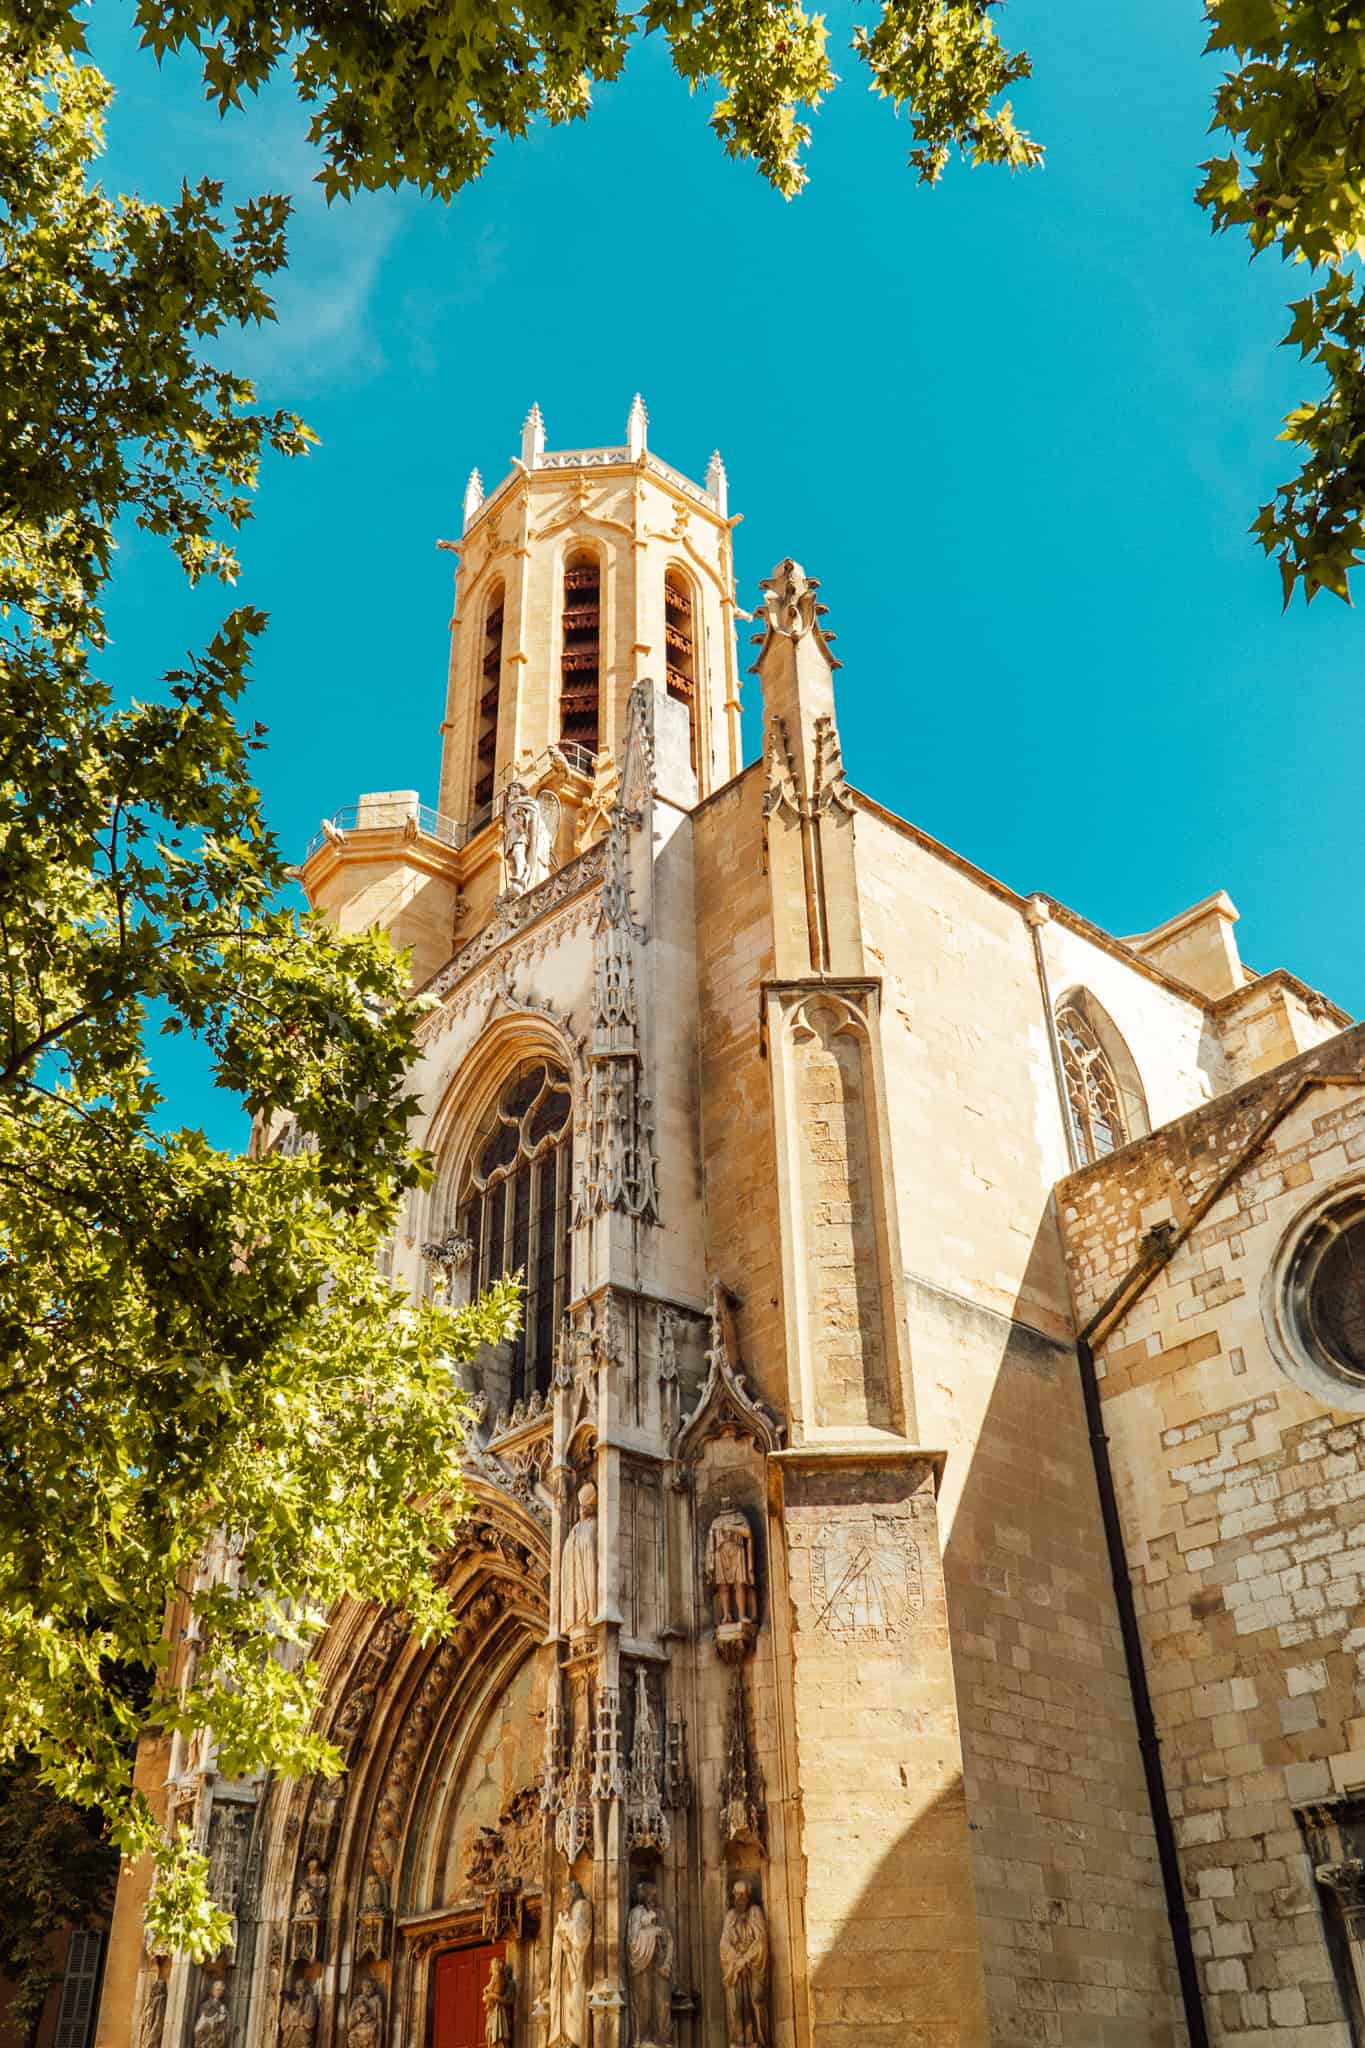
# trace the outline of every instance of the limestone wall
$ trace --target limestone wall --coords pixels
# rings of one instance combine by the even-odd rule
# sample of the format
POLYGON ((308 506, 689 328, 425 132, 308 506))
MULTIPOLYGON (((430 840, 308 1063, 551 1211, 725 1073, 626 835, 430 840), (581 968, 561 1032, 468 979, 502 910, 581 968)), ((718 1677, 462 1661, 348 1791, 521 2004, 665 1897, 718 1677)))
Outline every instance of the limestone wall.
POLYGON ((1255 2048, 1292 2040, 1300 2048, 1347 2048, 1349 2034, 1331 1956, 1348 1982, 1351 1968, 1330 1903, 1314 1882, 1311 1830, 1317 1805, 1365 1781, 1365 1634, 1358 1622, 1365 1577, 1365 1425, 1292 1380, 1273 1355, 1262 1298, 1277 1249, 1302 1213, 1332 1189, 1360 1178, 1365 1157, 1365 1031, 1357 1028, 1065 1183, 1058 1193, 1080 1319, 1088 1320, 1144 1256, 1159 1263, 1130 1306, 1096 1336, 1096 1358, 1159 1731, 1213 2038, 1255 2048), (1168 1259, 1152 1231, 1179 1234, 1168 1259))
MULTIPOLYGON (((883 1036, 908 1297, 911 1360, 922 1441, 948 1449, 940 1512, 978 1906, 995 2048, 1047 2042, 1082 2048, 1150 2048, 1177 2040, 1171 1951, 1078 1384, 1066 1283, 1048 1191, 1068 1162, 1032 939, 1018 900, 875 813, 858 812, 858 868, 869 970, 884 973, 883 1036)), ((1105 981, 1104 1006, 1124 1013, 1130 1030, 1167 1028, 1158 985, 1134 969, 1131 1003, 1105 981)), ((1110 958, 1066 934, 1058 971, 1095 988, 1110 958)), ((1166 1045, 1163 1055, 1173 1068, 1187 1055, 1166 1045)))

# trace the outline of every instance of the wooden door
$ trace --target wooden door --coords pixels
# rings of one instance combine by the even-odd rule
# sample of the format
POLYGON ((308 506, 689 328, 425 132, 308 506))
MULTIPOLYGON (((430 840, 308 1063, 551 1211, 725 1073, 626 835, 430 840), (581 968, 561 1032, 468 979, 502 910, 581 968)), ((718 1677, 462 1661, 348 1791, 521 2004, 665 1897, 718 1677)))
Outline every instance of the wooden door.
POLYGON ((432 2037, 431 2048, 484 2048, 486 2015, 482 1999, 493 1961, 504 1954, 504 1944, 488 1943, 446 1951, 436 1957, 432 2037))

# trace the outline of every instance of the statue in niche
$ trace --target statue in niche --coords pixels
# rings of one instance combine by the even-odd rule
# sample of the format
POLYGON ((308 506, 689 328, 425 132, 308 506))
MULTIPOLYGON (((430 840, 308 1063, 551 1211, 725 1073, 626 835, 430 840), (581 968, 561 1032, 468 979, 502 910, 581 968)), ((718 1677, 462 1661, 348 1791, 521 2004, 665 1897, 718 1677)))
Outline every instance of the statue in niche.
POLYGON ((315 1855, 323 1861, 331 1852, 333 1835, 344 1804, 346 1789, 344 1777, 320 1780, 315 1790, 304 1840, 305 1855, 315 1855))
POLYGON ((365 1976, 360 1978, 350 2000, 347 2021, 347 2048, 379 2048, 383 2030, 383 1999, 378 1986, 372 1978, 365 1976))
POLYGON ((634 2048, 670 2048, 673 2040, 671 2001, 675 1948, 672 1933, 659 1906, 657 1884, 648 1879, 637 1886, 627 1925, 627 1958, 631 1995, 632 2035, 634 2048))
POLYGON ((358 1915, 355 1953, 358 1961, 383 1960, 387 1950, 389 1918, 389 1889, 382 1872, 373 1863, 364 1878, 358 1915))
POLYGON ((515 1982, 513 1974, 504 1957, 497 1957, 492 1962, 488 1981, 482 1994, 485 2017, 485 2048, 511 2048, 515 1982))
POLYGON ((193 2027, 193 2048, 231 2048, 232 2024, 226 2001, 226 1985, 223 1977, 215 1977, 211 1982, 209 1992, 201 2004, 193 2027))
POLYGON ((705 1578, 712 1591, 717 1650, 725 1661, 736 1661, 751 1646, 756 1628, 757 1611, 753 1533, 748 1518, 740 1509, 727 1509, 714 1517, 708 1530, 705 1555, 705 1578))
POLYGON ((767 1972, 769 1945, 766 1918, 746 1879, 736 1879, 731 1889, 731 1906, 724 1923, 718 1949, 726 1999, 728 2048, 768 2048, 767 1972))
POLYGON ((547 878, 551 870, 560 817, 560 800, 548 790, 533 798, 520 781, 515 780, 508 785, 503 818, 503 857, 507 894, 520 896, 547 878))
POLYGON ((167 2001, 167 1980, 158 1973, 153 1965, 153 1974, 148 1982, 138 2035, 138 2048, 159 2048, 167 2001))
POLYGON ((306 1977, 300 1977, 282 2002, 279 2034, 280 2048, 313 2048, 318 2026, 319 2010, 316 1991, 306 1977))
POLYGON ((565 1632, 591 1625, 597 1611, 598 1556, 596 1507, 598 1490, 589 1478, 578 1490, 578 1517, 564 1541, 561 1559, 560 1597, 560 1625, 565 1632))
POLYGON ((308 1857, 305 1873, 297 1889, 294 1900, 290 1950, 291 1960, 310 1963, 322 1960, 322 1925, 325 1912, 328 1883, 327 1873, 316 1855, 308 1857))
POLYGON ((589 2048, 588 1999, 593 1918, 592 1906, 578 1882, 570 1881, 567 1901, 557 1917, 553 1931, 550 1971, 548 2048, 589 2048))

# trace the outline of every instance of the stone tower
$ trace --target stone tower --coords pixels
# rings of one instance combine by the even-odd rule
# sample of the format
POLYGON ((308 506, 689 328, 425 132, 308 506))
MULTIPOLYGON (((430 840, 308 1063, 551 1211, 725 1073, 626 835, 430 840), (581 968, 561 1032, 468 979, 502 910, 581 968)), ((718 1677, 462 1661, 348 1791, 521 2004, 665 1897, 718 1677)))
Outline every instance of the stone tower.
POLYGON ((443 1569, 452 1635, 422 1647, 394 1614, 344 1609, 318 1645, 324 1723, 348 1764, 335 1782, 225 1784, 195 1744, 143 1744, 139 1781, 202 1842, 236 1922, 233 1949, 206 1970, 141 1956, 142 1875, 120 1888, 98 2047, 257 2048, 1193 2048, 1212 2039, 1341 2048, 1365 2038, 1365 1670, 1352 1617, 1365 1410, 1365 1033, 1291 975, 1243 967, 1224 894, 1123 940, 1046 897, 1018 895, 856 790, 845 776, 826 611, 799 563, 781 559, 753 601, 763 753, 741 765, 731 526, 719 457, 699 485, 652 455, 638 398, 620 446, 550 451, 535 407, 507 477, 466 490, 436 807, 409 791, 372 793, 326 822, 301 867, 309 897, 344 925, 382 924, 410 951, 423 1006, 411 1086, 436 1174, 404 1212, 389 1258, 403 1287, 464 1298, 504 1271, 523 1275, 522 1331, 469 1367, 468 1519, 443 1569))

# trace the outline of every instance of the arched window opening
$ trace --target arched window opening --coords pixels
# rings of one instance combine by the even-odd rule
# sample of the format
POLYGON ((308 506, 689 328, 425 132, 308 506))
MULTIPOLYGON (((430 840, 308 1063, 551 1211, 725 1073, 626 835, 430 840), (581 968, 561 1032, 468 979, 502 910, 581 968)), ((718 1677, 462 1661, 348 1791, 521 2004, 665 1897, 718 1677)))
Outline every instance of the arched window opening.
POLYGON ((492 802, 498 721, 503 641, 504 588, 499 584, 492 591, 485 614, 480 671, 477 686, 480 692, 476 725, 473 803, 476 811, 492 802))
POLYGON ((554 1343, 570 1290, 572 1146, 572 1104, 568 1074, 552 1063, 540 1059, 523 1062, 505 1082, 476 1136, 458 1209, 458 1230, 469 1242, 471 1296, 503 1275, 522 1272, 523 1318, 512 1348, 512 1392, 514 1400, 549 1391, 554 1343))
POLYGON ((1145 1099, 1135 1065, 1126 1045, 1103 1009, 1087 991, 1078 988, 1063 999, 1057 1010, 1057 1030, 1066 1090, 1068 1118, 1078 1165, 1086 1165, 1115 1151, 1149 1130, 1145 1099))
POLYGON ((595 756, 599 741, 599 701, 601 654, 601 603, 600 566, 596 556, 584 550, 569 556, 564 574, 561 669, 560 724, 562 741, 595 756))
POLYGON ((693 601, 683 578, 674 572, 668 572, 665 578, 666 687, 670 695, 688 706, 691 763, 694 772, 697 765, 697 671, 693 601))

